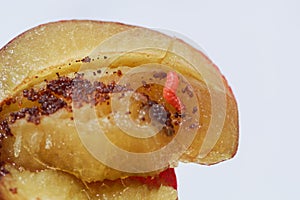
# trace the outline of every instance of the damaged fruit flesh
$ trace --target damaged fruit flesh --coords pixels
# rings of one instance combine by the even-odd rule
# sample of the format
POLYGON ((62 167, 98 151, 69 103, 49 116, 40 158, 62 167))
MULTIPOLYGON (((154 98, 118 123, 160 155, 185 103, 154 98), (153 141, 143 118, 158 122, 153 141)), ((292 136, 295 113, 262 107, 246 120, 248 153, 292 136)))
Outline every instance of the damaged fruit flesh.
MULTIPOLYGON (((117 190, 132 191, 121 187, 119 180, 144 181, 138 190, 142 191, 154 182, 146 177, 157 177, 160 172, 177 165, 178 161, 211 165, 231 158, 236 154, 238 143, 238 114, 236 100, 227 82, 214 65, 206 56, 178 39, 171 38, 156 32, 121 24, 86 21, 68 21, 47 24, 28 31, 0 50, 0 72, 2 79, 0 91, 0 160, 12 175, 4 177, 0 188, 3 194, 8 190, 10 194, 15 192, 14 187, 8 189, 5 185, 9 177, 16 181, 17 177, 25 176, 45 177, 51 182, 58 177, 71 177, 62 180, 62 185, 67 186, 69 182, 80 182, 79 186, 72 186, 69 190, 86 190, 89 196, 95 183, 110 183, 119 185, 117 190), (100 131, 115 146, 126 151, 127 155, 146 154, 150 152, 154 155, 162 149, 168 149, 161 157, 155 155, 152 159, 136 160, 101 149, 103 141, 96 136, 84 138, 96 130, 100 131), (178 82, 169 95, 164 95, 164 89, 170 72, 178 74, 178 82), (138 44, 146 47, 134 46, 136 50, 123 53, 131 48, 126 46, 134 38, 140 38, 138 44), (111 37, 119 34, 123 37, 121 47, 115 45, 119 38, 107 41, 111 37), (150 71, 138 77, 139 69, 146 69, 150 71), (172 145, 174 141, 179 145, 169 149, 163 147, 172 145), (91 53, 100 44, 101 48, 99 52, 91 53), (203 70, 200 74, 194 67, 196 66, 203 70), (86 140, 93 145, 86 145, 86 140), (155 135, 151 135, 153 131, 157 131, 155 135), (112 166, 116 162, 118 166, 112 166), (97 122, 97 127, 93 126, 97 122)), ((172 195, 177 192, 169 187, 163 187, 172 195)), ((34 182, 29 182, 29 186, 35 188, 34 182)), ((20 183, 14 182, 21 188, 20 183)))
MULTIPOLYGON (((74 110, 77 109, 82 113, 82 118, 89 119, 89 116, 84 116, 92 106, 97 115, 98 122, 106 137, 116 145, 128 151, 140 153, 157 150, 168 144, 174 137, 180 123, 181 118, 177 112, 171 111, 172 107, 163 109, 167 113, 162 120, 160 112, 160 108, 153 112, 155 123, 162 125, 162 129, 155 136, 143 139, 133 137, 124 133, 116 124, 116 117, 113 115, 111 106, 112 102, 111 97, 115 92, 123 96, 132 89, 128 86, 116 84, 117 80, 122 77, 121 72, 126 71, 126 68, 106 71, 105 75, 99 80, 92 82, 86 78, 88 75, 79 74, 77 73, 66 76, 59 75, 52 80, 45 80, 38 88, 26 88, 18 95, 11 99, 8 99, 3 107, 2 123, 7 122, 9 130, 6 134, 2 141, 2 149, 1 160, 9 163, 13 163, 24 168, 34 170, 41 170, 50 168, 67 172, 74 175, 82 180, 87 182, 100 181, 107 179, 111 180, 137 174, 123 172, 109 167, 95 159, 82 143, 75 124, 74 110), (72 89, 76 83, 76 90, 72 89)), ((138 124, 146 124, 149 120, 149 116, 150 106, 162 107, 166 104, 158 91, 162 92, 161 86, 153 85, 143 86, 137 90, 131 99, 131 107, 126 114, 138 124)), ((89 129, 89 125, 93 119, 84 121, 84 128, 89 129)), ((151 171, 143 176, 157 173, 151 171)), ((93 71, 91 76, 96 76, 93 71)), ((4 130, 4 126, 0 129, 4 130)))
MULTIPOLYGON (((32 170, 40 170, 48 168, 65 171, 87 182, 100 181, 106 179, 113 180, 117 178, 131 176, 132 174, 111 168, 94 158, 82 143, 75 125, 74 109, 80 112, 86 128, 91 124, 88 116, 84 116, 91 106, 94 108, 101 128, 112 143, 128 151, 141 153, 155 151, 160 149, 170 143, 174 138, 181 124, 182 118, 181 114, 163 98, 163 85, 148 83, 147 80, 155 78, 160 71, 148 74, 149 78, 141 81, 142 85, 132 95, 128 115, 140 125, 149 123, 150 105, 162 106, 166 112, 159 134, 145 139, 135 138, 125 133, 116 125, 115 116, 112 110, 112 95, 117 94, 122 97, 132 90, 129 82, 118 85, 120 79, 133 65, 108 69, 98 68, 85 74, 73 73, 64 74, 62 70, 58 70, 49 77, 41 75, 43 81, 33 87, 22 88, 20 92, 13 97, 3 102, 1 116, 2 122, 8 122, 10 131, 7 135, 11 135, 2 140, 2 149, 1 160, 7 162, 16 164, 32 170), (76 90, 71 87, 76 83, 76 90)), ((182 155, 181 161, 193 161, 190 157, 196 152, 204 137, 202 133, 206 129, 204 117, 200 117, 200 126, 193 127, 191 123, 188 130, 197 132, 195 139, 186 153, 182 155)), ((180 90, 188 103, 195 95, 186 91, 187 86, 183 85, 180 90)), ((195 93, 202 98, 205 94, 205 85, 197 85, 195 93)), ((205 109, 209 108, 209 103, 205 104, 205 98, 203 98, 199 108, 204 116, 210 116, 205 114, 205 109)), ((70 68, 76 69, 79 63, 75 62, 70 68)), ((187 104, 191 110, 195 110, 194 104, 187 104)), ((191 76, 188 81, 192 84, 196 83, 191 76)), ((158 78, 164 83, 166 78, 158 78)), ((144 175, 152 174, 157 172, 149 172, 144 175)), ((169 162, 176 164, 177 160, 169 162)), ((119 102, 123 99, 118 97, 119 102)))

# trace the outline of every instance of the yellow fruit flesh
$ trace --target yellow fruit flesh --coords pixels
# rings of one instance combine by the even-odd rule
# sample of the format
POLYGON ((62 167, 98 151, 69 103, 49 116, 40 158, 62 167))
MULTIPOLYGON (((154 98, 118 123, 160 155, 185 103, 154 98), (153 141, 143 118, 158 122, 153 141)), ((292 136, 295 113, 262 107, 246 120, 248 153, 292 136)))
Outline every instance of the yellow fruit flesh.
POLYGON ((14 199, 18 200, 33 199, 38 199, 42 200, 47 199, 71 200, 69 199, 79 200, 83 200, 87 199, 92 200, 104 200, 108 199, 113 200, 147 200, 160 199, 173 200, 177 199, 177 191, 171 187, 165 186, 161 186, 157 188, 150 188, 146 185, 141 184, 133 180, 116 181, 112 182, 108 181, 101 182, 97 182, 90 184, 85 184, 72 176, 62 172, 54 170, 45 170, 37 172, 31 172, 23 169, 19 170, 10 165, 6 165, 5 167, 10 173, 3 177, 1 177, 0 184, 0 199, 14 199))

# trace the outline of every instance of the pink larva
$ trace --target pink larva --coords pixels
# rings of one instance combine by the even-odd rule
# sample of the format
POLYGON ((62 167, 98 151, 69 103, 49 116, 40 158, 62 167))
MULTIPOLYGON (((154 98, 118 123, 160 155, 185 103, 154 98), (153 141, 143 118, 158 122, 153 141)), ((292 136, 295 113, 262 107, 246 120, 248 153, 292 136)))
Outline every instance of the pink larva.
POLYGON ((177 111, 181 111, 184 107, 181 101, 176 95, 176 91, 178 87, 179 83, 179 79, 177 74, 174 72, 169 72, 168 71, 167 76, 163 91, 163 96, 166 101, 174 107, 177 111))

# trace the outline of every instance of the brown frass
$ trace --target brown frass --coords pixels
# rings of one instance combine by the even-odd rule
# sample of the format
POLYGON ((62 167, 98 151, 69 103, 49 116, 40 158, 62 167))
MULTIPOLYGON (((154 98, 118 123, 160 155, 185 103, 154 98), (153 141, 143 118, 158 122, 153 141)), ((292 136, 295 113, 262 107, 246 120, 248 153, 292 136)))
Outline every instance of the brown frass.
POLYGON ((11 131, 7 120, 2 120, 4 121, 0 121, 0 140, 1 140, 6 137, 9 136, 13 135, 11 133, 11 131))
POLYGON ((2 160, 0 163, 0 178, 7 175, 8 173, 9 175, 9 171, 4 167, 5 164, 2 160))
POLYGON ((192 98, 194 95, 192 91, 192 90, 191 86, 186 86, 183 90, 182 88, 182 93, 187 93, 190 98, 192 98))
MULTIPOLYGON (((163 129, 164 133, 168 136, 171 136, 175 134, 174 126, 172 122, 171 115, 171 114, 168 109, 164 106, 155 101, 151 100, 149 96, 145 94, 140 94, 147 100, 141 104, 142 108, 144 108, 146 107, 152 111, 150 114, 153 119, 159 123, 163 125, 163 129)), ((174 124, 179 123, 178 120, 174 122, 174 124)), ((178 118, 178 116, 176 117, 175 116, 173 117, 178 118)), ((150 88, 150 84, 146 84, 149 85, 150 88)))
MULTIPOLYGON (((22 108, 17 111, 9 113, 8 117, 0 122, 0 140, 8 136, 12 135, 9 125, 20 119, 26 119, 27 121, 37 125, 41 122, 41 117, 50 115, 61 109, 66 109, 71 112, 72 110, 72 102, 74 107, 80 107, 87 103, 95 106, 104 102, 108 105, 111 93, 120 93, 132 90, 126 85, 118 85, 113 81, 107 84, 100 81, 96 81, 92 82, 84 78, 84 74, 75 73, 74 79, 66 76, 60 76, 57 72, 57 78, 49 81, 45 80, 46 84, 45 88, 37 89, 32 88, 23 90, 22 97, 33 103, 34 106, 22 108)), ((164 124, 165 133, 168 135, 173 135, 175 131, 173 126, 170 112, 166 110, 163 106, 152 100, 146 95, 146 103, 148 107, 154 106, 153 116, 159 123, 164 124)), ((11 98, 1 102, 9 105, 16 102, 16 98, 11 98)), ((115 73, 120 76, 123 73, 119 70, 115 73)), ((147 83, 143 84, 150 87, 147 83)))
POLYGON ((87 56, 81 60, 83 63, 87 63, 91 62, 91 58, 88 56, 87 56))
POLYGON ((152 76, 155 78, 157 78, 161 80, 162 79, 166 78, 167 77, 167 73, 165 72, 164 72, 160 71, 162 72, 157 72, 152 76))

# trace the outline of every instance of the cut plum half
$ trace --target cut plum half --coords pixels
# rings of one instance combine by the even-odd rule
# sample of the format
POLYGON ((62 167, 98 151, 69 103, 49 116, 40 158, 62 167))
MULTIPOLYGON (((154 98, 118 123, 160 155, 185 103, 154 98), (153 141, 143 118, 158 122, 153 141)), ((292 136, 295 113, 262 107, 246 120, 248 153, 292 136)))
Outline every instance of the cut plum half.
POLYGON ((131 177, 153 177, 171 167, 176 167, 178 162, 192 162, 207 165, 212 165, 231 158, 236 154, 239 134, 237 103, 230 87, 218 68, 200 51, 180 40, 149 29, 117 23, 79 20, 72 20, 45 24, 32 29, 20 35, 0 50, 0 73, 2 78, 0 90, 0 132, 1 148, 0 161, 10 169, 22 169, 30 173, 50 171, 66 174, 73 177, 86 184, 97 182, 121 180, 131 177))

